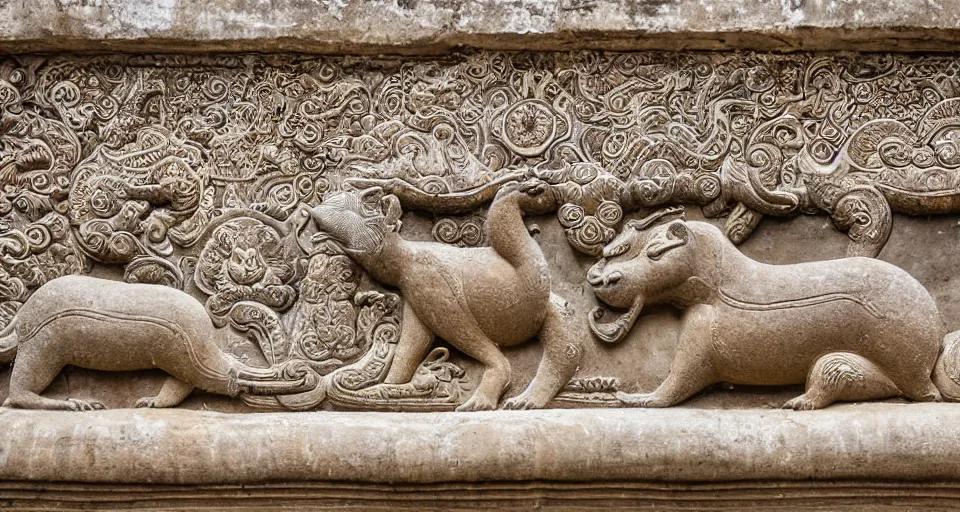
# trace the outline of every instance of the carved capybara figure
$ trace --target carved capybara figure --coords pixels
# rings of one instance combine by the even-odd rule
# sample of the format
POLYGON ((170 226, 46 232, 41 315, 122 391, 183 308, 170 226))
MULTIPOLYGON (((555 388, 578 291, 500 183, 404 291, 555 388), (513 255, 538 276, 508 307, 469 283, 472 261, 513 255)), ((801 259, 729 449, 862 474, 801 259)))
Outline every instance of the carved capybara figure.
POLYGON ((353 180, 354 187, 369 187, 361 192, 342 192, 327 198, 310 212, 318 227, 379 282, 399 289, 404 299, 401 338, 385 382, 391 384, 408 383, 437 336, 484 365, 481 382, 471 398, 457 408, 462 411, 495 409, 511 379, 510 364, 499 348, 517 345, 537 335, 544 347, 543 358, 534 379, 523 393, 504 402, 507 409, 541 408, 546 405, 573 376, 582 354, 580 343, 568 328, 573 316, 563 314, 557 300, 553 300, 546 258, 523 224, 522 213, 544 209, 537 204, 543 191, 541 183, 526 187, 510 181, 512 177, 472 190, 449 194, 428 194, 401 180, 353 180), (491 246, 459 248, 438 243, 404 240, 399 233, 400 203, 439 213, 454 213, 475 207, 495 194, 484 226, 491 246))
POLYGON ((665 407, 679 403, 712 384, 721 382, 746 385, 786 385, 806 383, 806 393, 784 404, 789 409, 818 409, 837 401, 869 400, 901 395, 918 402, 960 398, 960 385, 956 381, 957 333, 947 335, 935 303, 928 291, 905 271, 884 261, 860 257, 789 265, 766 265, 744 256, 712 224, 675 219, 655 226, 660 217, 683 212, 675 209, 627 224, 619 236, 604 248, 604 258, 589 270, 588 280, 600 301, 629 311, 612 323, 598 323, 598 309, 591 318, 591 328, 600 339, 609 342, 621 341, 646 305, 669 304, 683 310, 677 353, 666 380, 651 394, 619 394, 621 401, 628 406, 665 407))
POLYGON ((277 368, 267 369, 248 367, 219 350, 217 340, 230 335, 230 328, 216 329, 203 305, 185 292, 161 285, 131 284, 83 276, 65 276, 53 280, 40 287, 21 307, 9 324, 0 334, 0 362, 14 361, 6 406, 31 409, 88 410, 105 408, 101 402, 75 399, 58 400, 40 395, 66 365, 105 371, 125 371, 158 368, 170 374, 158 395, 137 400, 137 407, 171 407, 179 405, 196 387, 213 393, 235 396, 239 391, 289 393, 303 391, 318 383, 307 376, 282 381, 283 372, 277 368))

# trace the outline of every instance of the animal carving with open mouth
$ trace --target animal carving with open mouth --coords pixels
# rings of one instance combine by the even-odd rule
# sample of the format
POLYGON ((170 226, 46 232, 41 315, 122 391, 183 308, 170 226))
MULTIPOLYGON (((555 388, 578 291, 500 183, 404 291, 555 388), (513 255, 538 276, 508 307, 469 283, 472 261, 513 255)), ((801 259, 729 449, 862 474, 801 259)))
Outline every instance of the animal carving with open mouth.
POLYGON ((505 401, 502 407, 510 409, 543 408, 573 376, 583 351, 568 324, 571 315, 565 315, 552 294, 546 259, 523 223, 522 213, 544 210, 541 183, 517 184, 515 176, 510 175, 472 190, 446 194, 430 194, 400 180, 354 180, 349 184, 363 190, 342 192, 328 197, 310 212, 319 229, 381 283, 398 288, 403 298, 402 332, 385 384, 410 383, 437 336, 481 363, 485 369, 475 394, 457 409, 463 411, 496 409, 511 379, 510 364, 499 348, 520 344, 537 335, 544 346, 543 358, 533 381, 523 393, 505 401), (464 212, 492 199, 485 226, 490 247, 455 247, 438 243, 406 240, 399 235, 401 203, 417 209, 446 214, 464 212))
POLYGON ((885 262, 861 257, 787 265, 769 265, 747 258, 710 223, 683 220, 681 208, 671 208, 626 224, 620 235, 604 248, 603 258, 589 270, 588 281, 599 299, 610 306, 628 310, 613 322, 600 323, 604 311, 598 307, 590 316, 591 331, 603 342, 614 343, 624 339, 645 306, 667 303, 683 310, 677 352, 666 379, 653 393, 617 395, 626 406, 669 407, 716 383, 751 385, 788 385, 806 383, 806 393, 784 404, 789 409, 818 409, 839 401, 863 401, 899 396, 918 401, 960 400, 959 331, 947 334, 933 298, 921 284, 900 268, 885 262))

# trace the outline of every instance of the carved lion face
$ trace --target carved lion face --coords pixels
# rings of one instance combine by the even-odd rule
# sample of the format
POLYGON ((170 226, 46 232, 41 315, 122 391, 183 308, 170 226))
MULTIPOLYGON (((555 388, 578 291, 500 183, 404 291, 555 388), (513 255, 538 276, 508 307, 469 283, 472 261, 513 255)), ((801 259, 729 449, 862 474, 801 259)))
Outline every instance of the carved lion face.
POLYGON ((667 294, 691 277, 695 257, 691 232, 685 221, 677 220, 648 229, 649 225, 666 215, 662 212, 643 220, 628 222, 619 236, 604 249, 604 257, 588 271, 588 280, 598 298, 610 306, 628 310, 612 322, 600 323, 596 321, 604 316, 603 308, 595 307, 588 318, 591 331, 601 340, 608 343, 620 342, 627 335, 646 304, 664 299, 667 294))
POLYGON ((687 265, 690 234, 685 221, 676 220, 663 225, 646 228, 641 221, 629 221, 616 239, 605 247, 602 259, 588 271, 588 281, 599 299, 615 308, 632 308, 640 301, 645 302, 655 295, 679 284, 687 277, 682 274, 687 265))

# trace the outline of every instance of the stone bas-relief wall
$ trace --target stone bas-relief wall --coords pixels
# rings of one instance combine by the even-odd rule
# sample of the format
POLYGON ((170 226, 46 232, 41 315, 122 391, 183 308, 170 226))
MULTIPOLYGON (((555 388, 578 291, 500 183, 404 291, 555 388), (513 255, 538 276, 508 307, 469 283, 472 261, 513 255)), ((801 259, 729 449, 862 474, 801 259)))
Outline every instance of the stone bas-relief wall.
POLYGON ((333 408, 415 411, 476 410, 495 408, 663 406, 822 408, 837 400, 960 398, 954 330, 960 326, 953 253, 960 205, 960 112, 956 57, 864 54, 642 53, 477 53, 436 60, 265 55, 198 56, 6 57, 0 65, 0 182, 0 321, 9 407, 66 409, 184 406, 228 411, 333 408))

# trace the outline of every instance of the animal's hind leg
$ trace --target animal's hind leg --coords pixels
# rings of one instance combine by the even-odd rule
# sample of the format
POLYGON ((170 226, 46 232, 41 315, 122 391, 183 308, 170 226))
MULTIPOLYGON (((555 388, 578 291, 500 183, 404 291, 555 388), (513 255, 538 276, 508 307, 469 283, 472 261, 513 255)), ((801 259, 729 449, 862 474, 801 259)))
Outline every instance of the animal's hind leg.
POLYGON ((184 401, 190 394, 193 390, 194 386, 169 375, 165 381, 160 391, 157 396, 150 396, 141 398, 136 401, 135 407, 142 408, 162 408, 175 407, 184 401))
POLYGON ((905 397, 913 401, 924 402, 939 402, 943 400, 942 394, 931 379, 931 370, 924 370, 919 366, 911 372, 903 374, 896 374, 891 370, 890 379, 896 386, 901 394, 905 397))
POLYGON ((48 387, 61 371, 64 365, 60 362, 55 360, 57 354, 52 351, 38 350, 47 344, 43 334, 39 334, 22 346, 13 367, 9 388, 8 396, 3 405, 9 407, 27 409, 60 410, 85 411, 101 409, 105 409, 104 404, 98 401, 89 401, 71 398, 63 400, 44 397, 39 394, 48 387), (44 354, 51 357, 44 358, 44 354))
POLYGON ((783 407, 798 410, 807 410, 820 409, 838 401, 868 401, 900 395, 900 390, 877 365, 862 356, 846 352, 837 352, 824 355, 815 362, 808 375, 806 386, 806 393, 787 402, 783 407))
POLYGON ((550 302, 546 318, 539 334, 539 338, 543 347, 543 354, 539 367, 533 380, 521 394, 505 401, 503 409, 526 409, 543 408, 569 382, 582 358, 583 350, 577 338, 577 331, 570 328, 571 315, 565 315, 561 306, 556 301, 561 299, 555 297, 550 302))
POLYGON ((456 341, 455 347, 465 354, 475 359, 485 367, 479 385, 471 398, 457 408, 457 411, 468 411, 491 410, 496 408, 500 399, 509 383, 511 370, 509 362, 497 346, 475 326, 464 326, 456 341))

